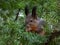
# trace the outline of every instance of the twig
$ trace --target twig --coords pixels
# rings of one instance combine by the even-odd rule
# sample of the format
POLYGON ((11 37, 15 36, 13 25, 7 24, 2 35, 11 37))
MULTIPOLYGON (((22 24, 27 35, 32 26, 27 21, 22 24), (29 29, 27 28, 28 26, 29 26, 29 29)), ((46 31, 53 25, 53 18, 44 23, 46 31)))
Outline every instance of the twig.
POLYGON ((16 13, 16 17, 14 21, 16 21, 18 19, 18 15, 19 15, 20 10, 19 8, 17 15, 16 13))
POLYGON ((51 34, 48 39, 48 40, 45 44, 45 45, 49 45, 52 40, 56 37, 60 36, 60 31, 55 32, 51 33, 51 34))

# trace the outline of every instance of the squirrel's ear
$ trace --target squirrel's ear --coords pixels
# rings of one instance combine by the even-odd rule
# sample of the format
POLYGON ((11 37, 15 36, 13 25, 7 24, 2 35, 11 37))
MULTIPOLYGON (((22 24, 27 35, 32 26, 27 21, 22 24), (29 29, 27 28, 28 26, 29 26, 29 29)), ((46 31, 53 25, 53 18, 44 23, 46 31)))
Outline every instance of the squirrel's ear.
POLYGON ((26 17, 29 13, 29 8, 27 4, 25 7, 25 11, 26 17))
POLYGON ((32 16, 33 18, 37 18, 36 11, 37 7, 35 5, 32 10, 32 16))

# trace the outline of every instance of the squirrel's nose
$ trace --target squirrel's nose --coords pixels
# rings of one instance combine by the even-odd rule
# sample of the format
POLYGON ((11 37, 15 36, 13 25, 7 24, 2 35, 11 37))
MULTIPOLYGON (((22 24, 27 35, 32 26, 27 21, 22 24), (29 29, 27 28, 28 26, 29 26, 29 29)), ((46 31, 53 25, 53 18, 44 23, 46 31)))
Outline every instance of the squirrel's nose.
POLYGON ((26 30, 26 31, 30 32, 28 31, 31 31, 31 29, 30 25, 27 25, 26 30))

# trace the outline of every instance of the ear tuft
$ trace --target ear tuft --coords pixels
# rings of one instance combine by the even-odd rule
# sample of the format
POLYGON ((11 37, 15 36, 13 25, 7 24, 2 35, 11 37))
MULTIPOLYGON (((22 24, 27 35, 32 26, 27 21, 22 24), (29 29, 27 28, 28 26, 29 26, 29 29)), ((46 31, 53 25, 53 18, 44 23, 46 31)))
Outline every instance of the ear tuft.
POLYGON ((37 18, 36 13, 37 6, 34 6, 32 10, 32 16, 33 18, 37 18))
POLYGON ((28 5, 26 5, 25 10, 25 14, 28 15, 29 13, 29 9, 28 5))

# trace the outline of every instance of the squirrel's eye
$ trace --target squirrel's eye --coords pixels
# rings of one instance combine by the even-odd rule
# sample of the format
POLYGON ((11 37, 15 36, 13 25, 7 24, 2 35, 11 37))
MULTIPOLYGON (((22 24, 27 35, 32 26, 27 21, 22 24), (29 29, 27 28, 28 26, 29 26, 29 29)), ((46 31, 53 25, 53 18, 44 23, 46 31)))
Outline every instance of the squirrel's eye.
POLYGON ((30 22, 33 22, 31 19, 30 22))

